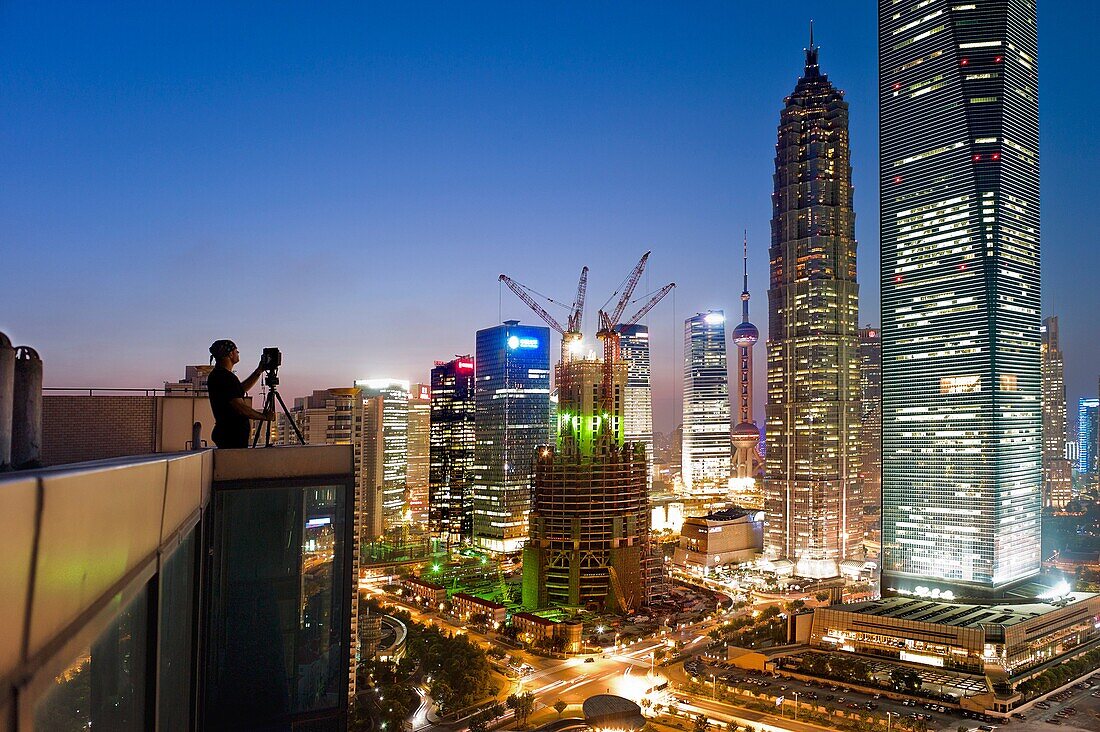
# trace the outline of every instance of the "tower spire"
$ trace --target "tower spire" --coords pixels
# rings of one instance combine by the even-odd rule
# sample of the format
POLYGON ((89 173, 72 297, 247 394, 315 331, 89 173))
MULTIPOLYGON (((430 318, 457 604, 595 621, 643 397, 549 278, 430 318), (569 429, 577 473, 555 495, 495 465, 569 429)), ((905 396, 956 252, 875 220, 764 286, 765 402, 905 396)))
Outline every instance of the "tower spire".
POLYGON ((742 322, 748 322, 749 312, 749 301, 750 295, 748 285, 747 260, 747 229, 745 229, 743 235, 743 290, 741 297, 743 305, 742 312, 742 322))
POLYGON ((813 23, 812 18, 809 22, 809 45, 805 50, 806 57, 805 68, 806 76, 819 76, 818 53, 818 47, 814 44, 813 23))

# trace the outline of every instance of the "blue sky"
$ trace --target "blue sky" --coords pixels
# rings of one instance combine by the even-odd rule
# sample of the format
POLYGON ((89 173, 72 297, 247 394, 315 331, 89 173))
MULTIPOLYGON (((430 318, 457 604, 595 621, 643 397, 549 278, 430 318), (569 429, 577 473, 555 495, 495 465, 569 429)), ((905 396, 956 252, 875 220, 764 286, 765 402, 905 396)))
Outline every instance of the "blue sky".
MULTIPOLYGON (((644 251, 653 250, 645 290, 676 280, 678 289, 652 313, 656 425, 666 430, 678 422, 682 320, 700 309, 738 307, 741 230, 749 229, 754 321, 765 331, 772 156, 779 109, 801 71, 808 19, 814 18, 823 69, 850 101, 863 323, 878 323, 876 8, 873 2, 697 3, 56 3, 0 2, 0 256, 6 276, 0 291, 0 329, 43 354, 49 386, 152 386, 181 377, 184 364, 205 362, 206 346, 217 337, 235 338, 248 365, 265 344, 284 348, 283 393, 288 397, 382 375, 425 381, 433 361, 473 350, 474 331, 508 317, 536 320, 496 279, 500 272, 568 301, 581 265, 591 266, 590 313, 603 302, 644 251)), ((1076 31, 1100 23, 1094 3, 1039 2, 1045 307, 1061 315, 1071 401, 1097 391, 1096 273, 1100 258, 1086 214, 1095 207, 1098 154, 1094 138, 1095 52, 1076 31)), ((758 348, 757 384, 763 384, 763 348, 758 348)))

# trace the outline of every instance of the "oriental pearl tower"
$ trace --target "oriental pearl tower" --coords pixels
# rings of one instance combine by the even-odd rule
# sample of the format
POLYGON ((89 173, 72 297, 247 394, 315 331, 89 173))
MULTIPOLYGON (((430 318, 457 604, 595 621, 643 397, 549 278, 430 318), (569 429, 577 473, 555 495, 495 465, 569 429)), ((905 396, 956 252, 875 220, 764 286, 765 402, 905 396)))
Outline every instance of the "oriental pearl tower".
POLYGON ((745 507, 762 507, 762 493, 755 485, 755 478, 759 472, 762 462, 759 453, 760 432, 753 419, 753 370, 752 349, 760 337, 758 328, 749 321, 749 299, 747 264, 747 231, 743 243, 743 290, 741 294, 742 308, 742 321, 733 329, 732 338, 737 350, 738 364, 738 375, 736 391, 736 413, 738 421, 731 434, 735 454, 734 456, 731 486, 745 507))

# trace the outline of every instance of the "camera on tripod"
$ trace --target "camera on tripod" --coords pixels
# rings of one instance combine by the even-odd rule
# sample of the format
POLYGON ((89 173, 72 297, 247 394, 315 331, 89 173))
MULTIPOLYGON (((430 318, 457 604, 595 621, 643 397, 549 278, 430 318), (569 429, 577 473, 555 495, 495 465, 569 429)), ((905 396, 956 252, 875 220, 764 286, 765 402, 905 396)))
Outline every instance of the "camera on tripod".
MULTIPOLYGON (((286 422, 292 429, 298 440, 299 444, 305 445, 304 438, 293 416, 287 407, 277 389, 279 382, 277 371, 281 364, 281 353, 278 347, 265 347, 262 351, 259 369, 266 371, 264 383, 268 390, 265 400, 264 407, 264 412, 274 412, 277 402, 286 417, 286 422)), ((265 430, 264 423, 259 423, 252 441, 252 446, 256 448, 262 431, 265 435, 265 446, 271 446, 271 431, 270 427, 265 430)))
POLYGON ((260 363, 261 370, 270 371, 275 370, 281 366, 281 353, 278 347, 263 347, 260 363))

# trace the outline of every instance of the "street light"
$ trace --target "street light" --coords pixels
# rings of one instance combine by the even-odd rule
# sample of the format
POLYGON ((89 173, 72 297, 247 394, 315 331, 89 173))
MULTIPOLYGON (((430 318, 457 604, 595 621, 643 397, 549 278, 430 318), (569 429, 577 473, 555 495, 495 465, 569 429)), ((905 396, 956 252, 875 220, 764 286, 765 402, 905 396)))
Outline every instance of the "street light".
POLYGON ((793 696, 795 701, 795 715, 794 717, 797 722, 798 717, 799 705, 798 699, 799 695, 798 692, 794 692, 793 696))
POLYGON ((888 711, 886 713, 888 723, 887 732, 890 732, 891 726, 891 720, 892 716, 897 716, 901 713, 899 713, 888 711))

